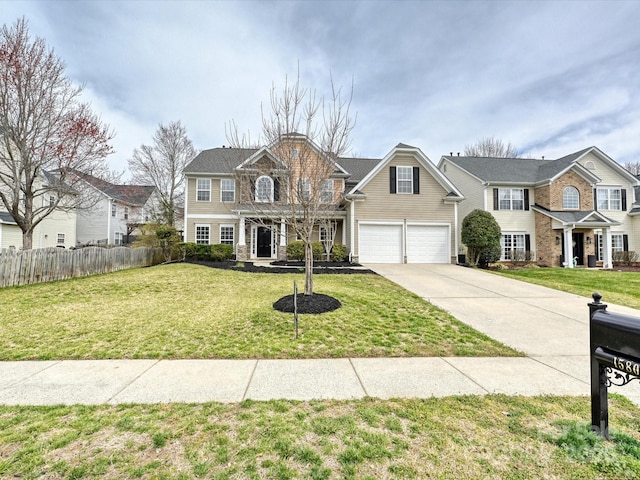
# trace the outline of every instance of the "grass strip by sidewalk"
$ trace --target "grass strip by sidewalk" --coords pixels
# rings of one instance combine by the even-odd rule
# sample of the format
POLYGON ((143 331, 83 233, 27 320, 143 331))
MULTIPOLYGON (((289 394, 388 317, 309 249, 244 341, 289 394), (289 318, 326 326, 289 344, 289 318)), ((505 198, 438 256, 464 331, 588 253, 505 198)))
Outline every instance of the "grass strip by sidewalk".
POLYGON ((640 410, 621 396, 610 396, 610 417, 613 441, 604 441, 589 431, 590 407, 588 398, 566 397, 539 397, 475 396, 420 400, 376 400, 304 402, 281 401, 191 405, 180 404, 152 405, 21 407, 0 406, 0 474, 1 478, 98 479, 181 479, 284 479, 446 479, 477 478, 508 479, 541 478, 584 479, 633 479, 640 477, 640 410))
POLYGON ((624 272, 620 271, 577 268, 527 268, 521 269, 495 271, 497 274, 516 279, 583 296, 589 299, 594 291, 603 294, 603 303, 612 303, 640 310, 640 272, 624 272))
POLYGON ((315 276, 315 291, 333 296, 342 302, 343 307, 324 315, 300 315, 300 338, 295 339, 292 315, 274 311, 273 302, 292 292, 294 279, 302 286, 305 277, 301 274, 262 274, 214 269, 192 264, 174 264, 52 283, 0 289, 0 304, 3 308, 0 324, 0 360, 19 360, 137 358, 316 358, 406 356, 512 356, 518 353, 460 322, 445 312, 379 276, 367 274, 339 275, 324 274, 315 276))

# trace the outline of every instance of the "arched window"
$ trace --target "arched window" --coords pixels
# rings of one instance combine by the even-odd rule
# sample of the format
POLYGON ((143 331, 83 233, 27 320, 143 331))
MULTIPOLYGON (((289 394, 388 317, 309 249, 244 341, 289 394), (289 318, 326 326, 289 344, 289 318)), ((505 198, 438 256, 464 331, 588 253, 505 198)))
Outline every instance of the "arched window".
POLYGON ((564 188, 563 193, 563 209, 579 209, 579 192, 575 187, 569 186, 564 188))
POLYGON ((255 189, 255 202, 268 203, 274 201, 274 184, 273 179, 268 176, 261 176, 256 180, 255 189))
POLYGON ((595 170, 596 168, 595 163, 592 161, 588 161, 586 162, 585 163, 585 168, 589 169, 590 170, 595 170))

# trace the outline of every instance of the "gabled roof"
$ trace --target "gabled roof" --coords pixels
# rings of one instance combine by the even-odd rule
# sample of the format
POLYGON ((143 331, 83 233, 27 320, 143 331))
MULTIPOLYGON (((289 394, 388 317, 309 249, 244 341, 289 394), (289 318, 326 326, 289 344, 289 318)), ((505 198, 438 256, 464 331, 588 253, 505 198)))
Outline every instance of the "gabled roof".
POLYGON ((256 153, 258 148, 248 149, 242 149, 227 147, 220 147, 201 151, 184 169, 182 173, 193 174, 232 174, 236 166, 237 166, 256 153))
POLYGON ((554 160, 514 158, 442 156, 439 166, 446 160, 461 168, 481 181, 487 183, 524 184, 534 185, 552 181, 572 168, 589 182, 596 183, 600 181, 598 177, 579 163, 579 159, 592 152, 632 182, 638 183, 637 179, 616 162, 609 157, 596 147, 592 146, 579 151, 554 160))
POLYGON ((538 205, 531 205, 532 209, 558 221, 563 225, 577 225, 595 227, 600 227, 616 225, 620 225, 620 223, 605 216, 601 213, 595 210, 583 211, 552 211, 538 205))
POLYGON ((347 180, 347 183, 355 185, 363 179, 382 159, 360 158, 340 158, 338 162, 350 175, 347 180))
POLYGON ((432 176, 443 188, 447 193, 446 197, 450 200, 461 200, 465 198, 460 191, 435 166, 419 148, 400 143, 394 148, 366 174, 366 176, 353 187, 346 195, 351 195, 362 194, 362 190, 394 157, 397 153, 403 153, 412 155, 432 176))
POLYGON ((155 186, 141 185, 116 185, 88 174, 77 172, 73 172, 83 180, 110 198, 132 205, 143 206, 149 199, 155 190, 155 186))

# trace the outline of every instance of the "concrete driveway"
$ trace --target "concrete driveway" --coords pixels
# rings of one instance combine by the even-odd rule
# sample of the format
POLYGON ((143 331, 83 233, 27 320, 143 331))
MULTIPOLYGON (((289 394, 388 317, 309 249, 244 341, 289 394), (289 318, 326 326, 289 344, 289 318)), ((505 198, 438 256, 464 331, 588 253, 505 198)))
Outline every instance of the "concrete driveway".
MULTIPOLYGON (((588 383, 589 379, 589 313, 588 304, 592 299, 555 290, 495 275, 478 269, 446 264, 366 264, 370 269, 450 313, 456 318, 470 326, 544 364, 588 383)), ((640 386, 633 382, 624 387, 611 390, 640 400, 640 386)), ((608 304, 608 311, 640 317, 640 311, 608 303, 604 297, 602 302, 608 304)))

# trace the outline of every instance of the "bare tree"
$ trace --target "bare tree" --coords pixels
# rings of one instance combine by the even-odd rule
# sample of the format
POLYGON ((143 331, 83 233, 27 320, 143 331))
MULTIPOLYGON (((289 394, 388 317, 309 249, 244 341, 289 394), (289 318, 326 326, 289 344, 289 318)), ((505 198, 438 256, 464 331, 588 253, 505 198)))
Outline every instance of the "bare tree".
POLYGON ((625 162, 623 166, 623 167, 633 175, 637 176, 640 175, 640 161, 635 161, 637 162, 625 162))
MULTIPOLYGON (((313 260, 312 241, 322 221, 334 217, 339 208, 342 192, 336 187, 342 183, 339 175, 341 170, 335 161, 350 148, 350 134, 354 126, 355 119, 351 117, 350 111, 353 89, 345 100, 331 81, 331 98, 327 101, 318 99, 314 90, 302 89, 298 76, 293 84, 286 79, 284 89, 279 93, 273 85, 270 96, 270 113, 262 112, 262 132, 264 143, 270 155, 261 158, 250 164, 244 163, 236 168, 236 178, 240 186, 240 202, 248 205, 255 214, 256 221, 272 224, 285 224, 305 245, 305 295, 313 295, 313 260)), ((249 136, 239 136, 237 126, 233 125, 226 135, 232 146, 241 149, 247 149, 249 136)))
POLYGON ((42 37, 31 41, 26 20, 22 17, 11 27, 4 25, 0 33, 0 199, 23 232, 23 249, 31 249, 34 228, 54 211, 72 210, 89 206, 79 179, 69 172, 82 171, 102 178, 111 175, 105 157, 113 151, 108 143, 114 136, 87 105, 78 101, 83 88, 74 86, 64 72, 64 63, 49 49, 42 37))
POLYGON ((476 157, 487 157, 510 158, 517 158, 520 154, 519 150, 510 142, 505 143, 501 140, 494 137, 486 137, 479 140, 474 144, 465 146, 464 153, 465 156, 476 157))
POLYGON ((176 216, 176 207, 182 205, 184 200, 184 179, 182 175, 182 169, 195 157, 196 152, 184 126, 179 122, 171 122, 167 125, 160 124, 153 138, 153 145, 143 145, 138 149, 134 150, 132 158, 127 161, 134 182, 154 185, 159 192, 162 212, 162 222, 174 227, 176 216))

